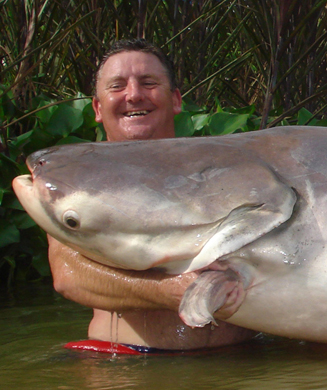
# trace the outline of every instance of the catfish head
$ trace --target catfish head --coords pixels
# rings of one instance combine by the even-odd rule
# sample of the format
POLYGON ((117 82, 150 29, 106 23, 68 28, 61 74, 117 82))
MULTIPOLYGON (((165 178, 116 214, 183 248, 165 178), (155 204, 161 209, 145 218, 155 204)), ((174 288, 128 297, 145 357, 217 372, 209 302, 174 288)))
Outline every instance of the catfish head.
POLYGON ((17 177, 13 183, 14 190, 23 206, 33 219, 47 232, 58 240, 91 259, 106 265, 127 269, 141 270, 157 268, 169 273, 178 274, 204 268, 221 257, 255 240, 278 226, 290 217, 296 197, 293 191, 280 181, 272 171, 259 160, 247 154, 240 154, 238 149, 221 143, 217 138, 175 139, 118 143, 85 143, 52 147, 35 153, 28 157, 27 164, 31 174, 17 177))

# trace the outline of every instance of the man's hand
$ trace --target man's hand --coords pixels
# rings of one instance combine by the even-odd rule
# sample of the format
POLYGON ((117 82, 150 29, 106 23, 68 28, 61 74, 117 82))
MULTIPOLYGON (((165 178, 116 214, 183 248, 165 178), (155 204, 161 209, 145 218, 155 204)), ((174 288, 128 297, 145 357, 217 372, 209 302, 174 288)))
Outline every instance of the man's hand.
POLYGON ((88 259, 77 252, 65 246, 48 235, 49 245, 49 259, 54 282, 54 289, 67 298, 83 305, 104 310, 121 312, 129 310, 155 310, 168 309, 177 312, 182 297, 186 289, 198 276, 194 273, 190 273, 179 276, 173 276, 150 270, 146 271, 131 271, 108 267, 88 259))

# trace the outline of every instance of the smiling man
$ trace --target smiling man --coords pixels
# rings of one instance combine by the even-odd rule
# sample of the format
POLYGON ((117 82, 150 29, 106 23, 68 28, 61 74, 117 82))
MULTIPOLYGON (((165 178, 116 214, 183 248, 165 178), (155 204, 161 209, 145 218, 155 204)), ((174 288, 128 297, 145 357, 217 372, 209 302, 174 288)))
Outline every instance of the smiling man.
MULTIPOLYGON (((94 308, 94 316, 89 327, 89 338, 141 346, 149 346, 164 349, 189 349, 215 347, 240 342, 253 336, 254 332, 221 322, 219 327, 195 329, 187 328, 179 318, 177 312, 179 303, 185 290, 197 278, 195 273, 172 277, 154 271, 129 271, 110 268, 94 262, 49 237, 49 258, 54 280, 55 289, 69 299, 94 308), (111 313, 115 311, 122 315, 111 313)), ((96 90, 93 105, 97 121, 103 123, 109 142, 167 138, 174 137, 174 116, 181 111, 181 96, 176 84, 173 68, 170 62, 159 49, 143 40, 117 42, 104 58, 99 67, 96 77, 96 90)))
MULTIPOLYGON (((93 101, 93 106, 96 116, 96 120, 103 123, 109 141, 123 141, 137 139, 153 139, 174 137, 174 115, 181 112, 181 95, 176 86, 174 77, 170 76, 170 71, 163 66, 157 50, 152 53, 139 51, 120 51, 116 49, 106 56, 100 66, 96 81, 96 95, 93 101)), ((165 60, 168 67, 169 62, 165 60)))

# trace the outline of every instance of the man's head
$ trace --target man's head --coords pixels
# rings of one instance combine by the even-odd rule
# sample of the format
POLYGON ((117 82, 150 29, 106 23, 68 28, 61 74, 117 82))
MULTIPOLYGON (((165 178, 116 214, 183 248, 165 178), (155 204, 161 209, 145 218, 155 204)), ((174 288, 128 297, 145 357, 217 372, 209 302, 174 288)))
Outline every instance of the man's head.
POLYGON ((138 139, 149 139, 174 137, 174 116, 181 111, 181 96, 176 84, 173 68, 170 62, 159 49, 143 40, 117 42, 105 56, 99 67, 96 77, 96 92, 92 103, 96 114, 96 120, 103 123, 109 141, 120 141, 138 139))
POLYGON ((177 88, 177 83, 173 64, 165 54, 158 47, 147 41, 143 39, 135 39, 133 40, 121 40, 112 45, 109 51, 105 54, 100 63, 98 67, 97 71, 95 75, 95 97, 97 97, 97 84, 100 77, 104 65, 109 58, 110 57, 121 52, 138 51, 155 55, 159 60, 165 69, 166 69, 167 75, 170 81, 171 89, 174 90, 177 88))

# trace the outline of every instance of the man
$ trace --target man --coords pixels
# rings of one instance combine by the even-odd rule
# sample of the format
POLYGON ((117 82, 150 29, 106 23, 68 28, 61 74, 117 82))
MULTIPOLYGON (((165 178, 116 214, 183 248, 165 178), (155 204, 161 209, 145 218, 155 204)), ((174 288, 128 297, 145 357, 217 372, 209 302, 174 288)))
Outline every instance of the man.
MULTIPOLYGON (((137 272, 115 269, 101 265, 91 261, 49 237, 49 258, 54 280, 55 289, 66 297, 87 306, 96 308, 89 329, 90 338, 122 343, 168 349, 189 349, 219 346, 238 342, 251 337, 253 332, 224 323, 214 328, 208 327, 193 330, 182 323, 177 314, 178 305, 185 290, 197 277, 194 273, 172 277, 151 271, 137 272), (123 315, 112 314, 113 310, 123 315)), ((96 75, 96 92, 93 102, 96 121, 103 123, 109 142, 121 141, 144 140, 174 137, 174 116, 181 112, 181 96, 176 84, 172 65, 159 49, 143 40, 118 42, 104 58, 96 75)))

